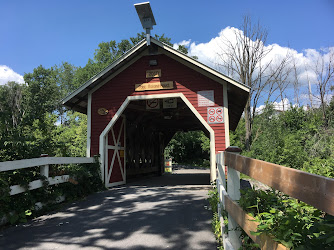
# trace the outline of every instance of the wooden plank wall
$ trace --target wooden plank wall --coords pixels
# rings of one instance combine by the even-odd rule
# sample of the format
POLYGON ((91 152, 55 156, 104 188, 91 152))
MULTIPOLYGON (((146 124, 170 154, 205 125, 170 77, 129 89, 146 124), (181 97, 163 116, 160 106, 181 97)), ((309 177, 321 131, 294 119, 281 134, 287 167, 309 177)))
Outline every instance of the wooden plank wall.
MULTIPOLYGON (((204 90, 214 90, 215 106, 223 106, 223 86, 218 83, 172 59, 165 55, 155 55, 153 56, 144 56, 138 60, 122 72, 92 94, 92 111, 91 134, 91 155, 95 155, 99 153, 99 136, 108 123, 127 97, 127 96, 159 94, 174 93, 183 93, 186 97, 206 121, 207 119, 207 107, 198 107, 197 98, 197 91, 204 90), (138 92, 134 92, 135 84, 147 82, 150 81, 174 81, 175 89, 167 90, 138 92), (151 70, 154 69, 161 69, 161 79, 146 79, 146 70, 151 70), (102 107, 108 109, 109 113, 105 116, 98 115, 97 110, 102 107), (149 67, 149 60, 156 59, 159 65, 153 67, 149 67)), ((221 151, 225 149, 225 137, 224 124, 215 124, 211 125, 215 132, 215 140, 216 152, 221 151)))

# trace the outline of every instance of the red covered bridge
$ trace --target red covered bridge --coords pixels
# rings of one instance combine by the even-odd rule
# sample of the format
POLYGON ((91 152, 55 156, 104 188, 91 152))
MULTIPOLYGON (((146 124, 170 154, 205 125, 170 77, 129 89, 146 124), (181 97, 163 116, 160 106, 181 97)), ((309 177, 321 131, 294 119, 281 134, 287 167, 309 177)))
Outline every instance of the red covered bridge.
POLYGON ((229 129, 234 130, 238 123, 249 94, 249 88, 220 73, 190 57, 151 37, 150 42, 143 40, 111 65, 93 77, 79 88, 64 99, 63 104, 69 108, 87 114, 88 121, 87 132, 87 156, 100 155, 102 177, 107 187, 124 184, 129 176, 144 173, 153 172, 164 173, 164 149, 175 133, 181 131, 202 130, 210 139, 211 180, 216 180, 216 171, 215 154, 220 151, 224 151, 229 145, 229 129))

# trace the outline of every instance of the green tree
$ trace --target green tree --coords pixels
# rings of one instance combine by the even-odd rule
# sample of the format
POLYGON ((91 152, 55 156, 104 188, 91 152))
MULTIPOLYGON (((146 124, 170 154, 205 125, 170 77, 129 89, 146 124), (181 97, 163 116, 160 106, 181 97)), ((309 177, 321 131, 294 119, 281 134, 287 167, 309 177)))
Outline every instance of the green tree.
POLYGON ((167 146, 165 152, 165 156, 173 158, 177 163, 196 165, 201 165, 205 162, 209 160, 210 145, 210 141, 202 131, 191 131, 187 132, 177 132, 167 146))
MULTIPOLYGON (((284 112, 276 112, 273 108, 273 104, 267 104, 262 113, 255 116, 254 123, 254 136, 251 150, 242 152, 245 155, 254 158, 286 166, 329 177, 334 177, 334 167, 333 163, 334 153, 334 126, 328 127, 324 121, 322 108, 310 110, 306 110, 302 108, 292 107, 284 112)), ((244 139, 243 135, 245 133, 242 120, 235 132, 231 132, 232 145, 240 145, 245 149, 244 139)), ((331 106, 330 104, 326 111, 328 115, 329 121, 332 119, 331 106)))
POLYGON ((28 124, 32 124, 33 120, 38 119, 42 121, 45 117, 45 113, 49 112, 50 113, 54 112, 59 105, 59 100, 61 99, 61 95, 59 87, 57 84, 56 76, 56 72, 53 68, 47 69, 42 66, 39 66, 33 70, 33 73, 28 73, 24 75, 24 80, 28 86, 25 90, 24 95, 25 100, 24 103, 25 116, 25 120, 28 124))
POLYGON ((82 157, 86 155, 87 131, 87 116, 83 114, 76 112, 69 111, 67 114, 67 120, 61 125, 57 127, 57 133, 56 137, 57 145, 58 146, 55 150, 55 154, 58 156, 62 156, 66 157, 70 156, 75 157, 82 157))
MULTIPOLYGON (((37 157, 42 153, 47 153, 51 155, 81 156, 85 155, 86 135, 86 119, 85 115, 66 110, 65 108, 61 106, 59 101, 106 67, 119 58, 126 52, 147 36, 143 33, 138 33, 136 37, 131 37, 118 43, 114 41, 100 43, 95 51, 93 59, 89 59, 87 63, 84 67, 76 67, 66 62, 49 68, 39 66, 30 73, 24 75, 25 84, 10 83, 0 87, 0 142, 2 146, 0 150, 1 161, 37 157)), ((171 39, 162 35, 155 35, 155 38, 164 43, 172 46, 171 39)), ((178 48, 186 53, 186 48, 178 48)))

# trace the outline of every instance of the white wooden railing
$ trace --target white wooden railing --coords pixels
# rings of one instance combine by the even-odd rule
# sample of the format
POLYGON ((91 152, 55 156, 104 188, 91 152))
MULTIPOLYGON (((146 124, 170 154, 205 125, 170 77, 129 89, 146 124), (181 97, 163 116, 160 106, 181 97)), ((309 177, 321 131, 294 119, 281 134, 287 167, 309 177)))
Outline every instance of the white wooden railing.
MULTIPOLYGON (((69 175, 63 175, 59 176, 49 177, 49 165, 55 164, 60 165, 72 164, 93 163, 94 159, 93 157, 87 158, 89 157, 40 157, 42 158, 37 158, 20 160, 3 162, 0 162, 0 172, 17 170, 22 169, 34 167, 40 167, 40 172, 42 176, 45 176, 47 181, 48 181, 48 185, 53 185, 63 183, 69 181, 69 175)), ((15 195, 26 191, 26 189, 19 185, 14 185, 10 187, 10 195, 15 195)), ((35 180, 29 183, 28 189, 31 190, 39 188, 43 186, 43 180, 39 179, 40 180, 35 180)))

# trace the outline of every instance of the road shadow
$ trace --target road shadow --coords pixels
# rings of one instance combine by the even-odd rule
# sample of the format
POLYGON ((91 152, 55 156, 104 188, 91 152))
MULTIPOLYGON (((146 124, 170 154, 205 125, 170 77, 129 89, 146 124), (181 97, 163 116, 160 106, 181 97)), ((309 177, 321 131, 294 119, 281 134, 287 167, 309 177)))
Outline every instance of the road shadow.
POLYGON ((28 223, 8 228, 0 233, 0 249, 57 249, 77 249, 81 248, 92 249, 216 249, 215 237, 211 231, 211 213, 208 209, 208 203, 206 199, 209 180, 209 173, 189 173, 180 171, 180 173, 148 178, 132 182, 125 185, 92 195, 85 200, 73 203, 60 211, 55 213, 39 217, 28 223))

